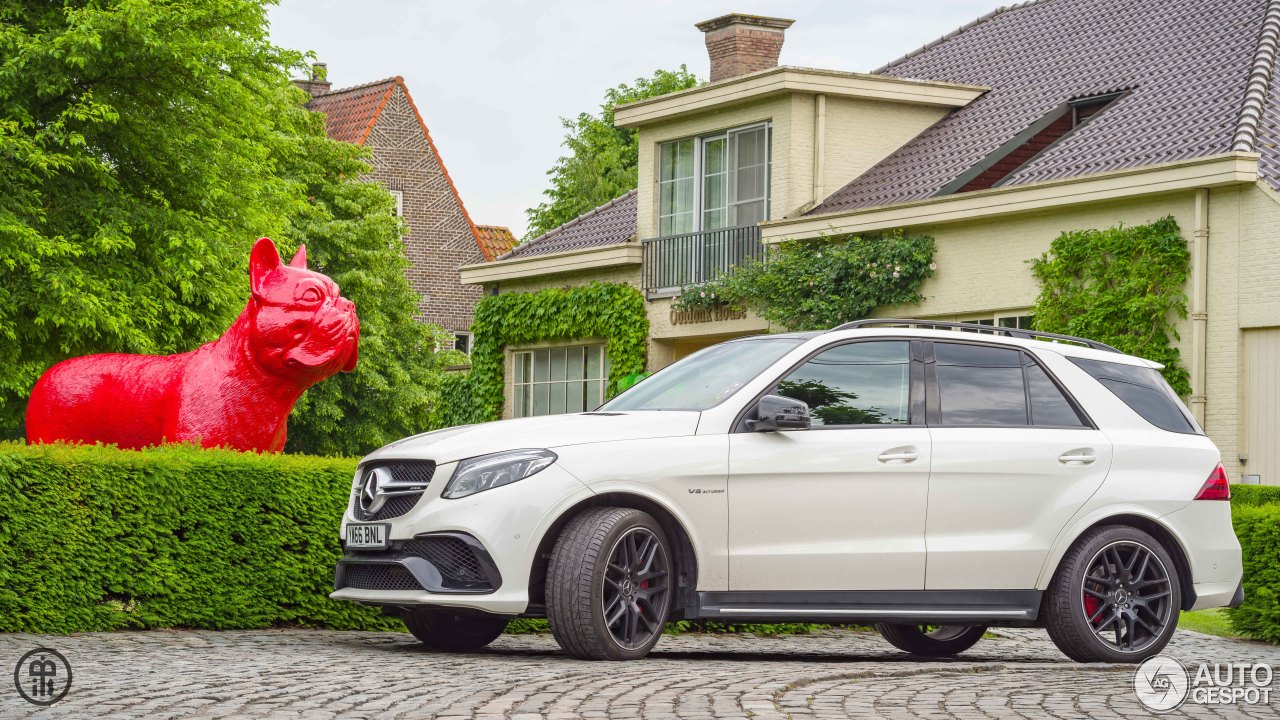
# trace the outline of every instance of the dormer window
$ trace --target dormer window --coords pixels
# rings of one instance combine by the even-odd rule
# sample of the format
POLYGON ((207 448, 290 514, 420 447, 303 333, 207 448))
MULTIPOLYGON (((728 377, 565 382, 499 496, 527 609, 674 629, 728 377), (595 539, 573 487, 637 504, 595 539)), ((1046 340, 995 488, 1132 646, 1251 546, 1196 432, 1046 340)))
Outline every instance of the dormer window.
POLYGON ((761 123, 714 134, 666 142, 659 146, 659 234, 663 237, 730 227, 752 226, 769 218, 770 123, 761 123))
POLYGON ((1073 131, 1087 122, 1125 93, 1119 92, 1073 99, 1055 109, 939 191, 938 195, 976 191, 996 187, 1016 171, 1073 131))

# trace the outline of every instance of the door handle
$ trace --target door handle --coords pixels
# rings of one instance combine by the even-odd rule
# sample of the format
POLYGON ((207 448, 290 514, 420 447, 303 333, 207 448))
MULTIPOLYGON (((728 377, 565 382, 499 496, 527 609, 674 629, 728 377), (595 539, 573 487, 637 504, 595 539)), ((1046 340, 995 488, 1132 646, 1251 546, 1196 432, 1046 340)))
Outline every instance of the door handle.
POLYGON ((1090 448, 1081 448, 1079 449, 1069 450, 1058 458, 1059 462, 1065 465, 1070 465, 1075 466, 1092 464, 1097 459, 1094 450, 1090 448))
POLYGON ((919 455, 918 451, 914 448, 894 448, 879 455, 877 459, 883 463, 889 463, 893 462, 902 463, 908 463, 913 462, 918 459, 919 455))

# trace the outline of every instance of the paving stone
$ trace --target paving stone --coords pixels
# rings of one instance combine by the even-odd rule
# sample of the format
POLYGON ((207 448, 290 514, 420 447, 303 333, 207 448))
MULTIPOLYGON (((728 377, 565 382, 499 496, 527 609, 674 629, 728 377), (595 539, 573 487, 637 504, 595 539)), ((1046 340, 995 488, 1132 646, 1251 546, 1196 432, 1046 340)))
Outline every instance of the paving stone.
MULTIPOLYGON (((27 650, 42 646, 56 648, 71 661, 75 680, 68 698, 45 710, 22 701, 7 681, 0 685, 0 718, 241 718, 511 720, 631 717, 640 720, 805 719, 850 718, 1149 718, 1132 692, 1132 666, 1074 664, 1059 653, 1041 629, 998 630, 962 656, 929 661, 900 653, 871 632, 834 629, 803 636, 778 637, 685 635, 664 637, 646 661, 588 664, 565 656, 548 635, 504 636, 482 652, 458 655, 430 652, 406 634, 291 630, 181 631, 93 633, 67 636, 0 635, 0 678, 27 650)), ((1165 653, 1189 666, 1202 662, 1267 662, 1280 669, 1280 648, 1180 631, 1165 653)), ((1208 708, 1187 703, 1169 717, 1280 717, 1276 705, 1208 708)))

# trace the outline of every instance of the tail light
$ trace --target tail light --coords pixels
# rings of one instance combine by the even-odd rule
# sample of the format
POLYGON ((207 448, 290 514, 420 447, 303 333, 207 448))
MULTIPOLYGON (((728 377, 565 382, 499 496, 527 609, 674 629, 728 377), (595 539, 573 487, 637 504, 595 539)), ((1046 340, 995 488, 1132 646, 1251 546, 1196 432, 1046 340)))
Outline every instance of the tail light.
POLYGON ((1194 499, 1199 500, 1229 500, 1231 495, 1227 475, 1223 466, 1219 463, 1209 476, 1194 499))

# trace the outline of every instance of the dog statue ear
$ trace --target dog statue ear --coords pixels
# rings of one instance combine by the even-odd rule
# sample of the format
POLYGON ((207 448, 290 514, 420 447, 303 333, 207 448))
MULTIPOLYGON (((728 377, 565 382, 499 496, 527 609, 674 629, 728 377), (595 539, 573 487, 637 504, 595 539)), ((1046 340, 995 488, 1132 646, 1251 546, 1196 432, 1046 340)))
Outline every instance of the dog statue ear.
POLYGON ((307 253, 305 244, 299 246, 299 248, 289 263, 290 267, 303 269, 307 269, 307 253))
POLYGON ((251 291, 255 297, 262 295, 265 289, 265 284, 269 274, 280 267, 282 263, 276 247, 270 238, 262 237, 257 240, 251 252, 249 268, 251 285, 251 291))

